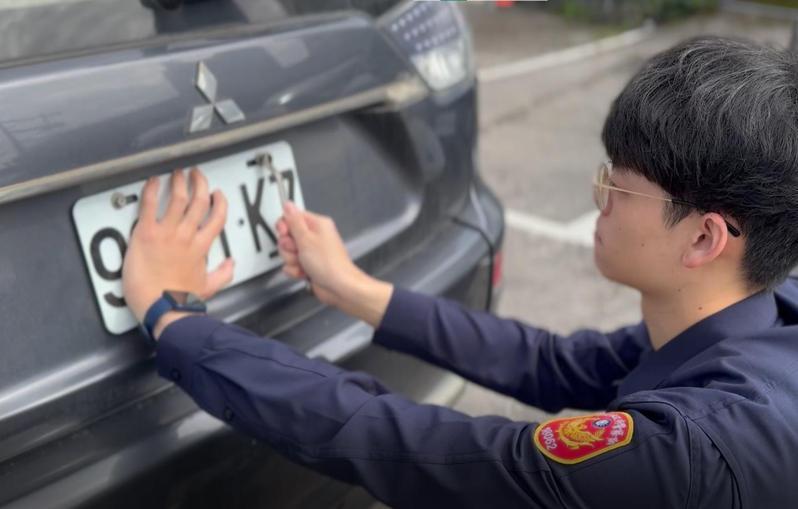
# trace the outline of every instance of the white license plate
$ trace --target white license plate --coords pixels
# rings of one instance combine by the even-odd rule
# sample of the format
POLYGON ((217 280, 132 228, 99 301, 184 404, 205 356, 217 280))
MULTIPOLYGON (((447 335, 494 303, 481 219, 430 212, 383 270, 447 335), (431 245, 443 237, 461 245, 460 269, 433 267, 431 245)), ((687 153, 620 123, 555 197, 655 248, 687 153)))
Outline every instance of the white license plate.
MULTIPOLYGON (((275 225, 282 212, 277 184, 266 169, 247 164, 257 155, 266 152, 271 155, 273 167, 282 173, 288 197, 300 207, 305 208, 291 147, 285 142, 280 142, 208 162, 198 166, 208 179, 210 190, 219 189, 226 195, 229 204, 227 221, 223 232, 213 245, 209 254, 208 267, 215 268, 227 255, 235 259, 235 274, 231 286, 255 277, 282 264, 277 252, 275 225)), ((72 212, 82 250, 105 328, 113 334, 121 334, 137 326, 136 320, 125 304, 122 294, 121 272, 122 262, 132 228, 139 212, 140 195, 144 180, 81 199, 75 203, 72 212), (114 205, 114 198, 126 198, 127 204, 120 207, 114 205)), ((162 213, 168 201, 169 174, 160 176, 160 204, 162 213)))

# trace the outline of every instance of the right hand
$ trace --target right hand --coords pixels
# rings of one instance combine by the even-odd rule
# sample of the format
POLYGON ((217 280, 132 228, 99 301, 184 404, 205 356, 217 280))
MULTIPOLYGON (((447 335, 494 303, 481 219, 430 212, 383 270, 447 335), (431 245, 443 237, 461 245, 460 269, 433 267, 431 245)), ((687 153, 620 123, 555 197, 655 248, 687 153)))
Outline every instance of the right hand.
POLYGON ((294 278, 309 278, 313 292, 319 300, 328 305, 338 305, 341 298, 349 293, 351 287, 367 277, 352 261, 333 220, 329 217, 300 210, 292 202, 287 202, 284 208, 284 216, 277 222, 278 248, 284 263, 283 272, 294 278))

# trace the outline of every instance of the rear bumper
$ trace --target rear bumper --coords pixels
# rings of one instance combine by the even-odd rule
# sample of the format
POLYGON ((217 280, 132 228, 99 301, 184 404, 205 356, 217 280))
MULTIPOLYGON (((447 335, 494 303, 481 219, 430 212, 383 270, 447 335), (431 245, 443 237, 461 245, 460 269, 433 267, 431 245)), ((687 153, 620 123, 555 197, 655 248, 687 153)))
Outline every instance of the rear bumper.
MULTIPOLYGON (((156 507, 329 507, 346 498, 352 487, 321 476, 281 458, 268 447, 239 434, 197 408, 183 392, 169 384, 158 392, 126 407, 43 450, 34 450, 18 458, 3 476, 6 501, 13 491, 21 495, 4 507, 156 507)), ((441 223, 434 235, 410 255, 376 275, 406 288, 429 294, 446 296, 475 308, 486 308, 497 297, 491 283, 492 256, 502 245, 504 226, 502 209, 496 197, 477 179, 461 212, 441 223)), ((376 374, 388 387, 419 402, 449 404, 464 386, 460 378, 416 360, 369 344, 372 330, 336 311, 325 307, 276 337, 314 355, 338 362, 347 368, 376 374), (330 338, 322 343, 302 338, 330 338)), ((349 496, 349 505, 356 506, 358 502, 349 496)))

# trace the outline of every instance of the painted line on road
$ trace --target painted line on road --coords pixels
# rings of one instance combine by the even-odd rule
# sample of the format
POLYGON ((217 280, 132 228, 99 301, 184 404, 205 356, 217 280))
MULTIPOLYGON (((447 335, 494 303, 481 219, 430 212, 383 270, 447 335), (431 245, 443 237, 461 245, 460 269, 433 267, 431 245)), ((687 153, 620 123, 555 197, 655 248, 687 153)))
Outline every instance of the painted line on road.
POLYGON ((554 240, 587 247, 593 247, 593 235, 595 227, 595 222, 599 214, 598 211, 589 212, 569 222, 561 223, 513 209, 505 209, 505 223, 510 227, 532 235, 541 236, 554 240))
POLYGON ((553 67, 582 60, 599 54, 631 46, 648 38, 655 30, 655 24, 648 20, 642 27, 584 44, 561 50, 547 53, 526 59, 497 65, 479 70, 477 74, 480 82, 485 83, 511 78, 553 67))

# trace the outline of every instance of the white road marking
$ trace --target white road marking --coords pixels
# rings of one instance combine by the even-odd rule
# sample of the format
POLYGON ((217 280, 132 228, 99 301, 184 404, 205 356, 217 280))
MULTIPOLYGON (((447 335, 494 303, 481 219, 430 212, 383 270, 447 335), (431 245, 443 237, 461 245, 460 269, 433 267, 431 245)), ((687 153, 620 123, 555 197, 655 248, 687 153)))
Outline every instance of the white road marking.
POLYGON ((654 32, 655 26, 653 22, 646 22, 642 27, 624 32, 617 35, 608 37, 592 42, 517 61, 501 64, 478 70, 478 78, 480 82, 485 83, 514 77, 548 68, 578 61, 603 53, 631 46, 645 40, 654 32))
POLYGON ((559 241, 589 247, 593 246, 594 225, 599 213, 595 211, 589 212, 569 222, 564 223, 553 221, 548 219, 512 209, 505 209, 505 216, 506 224, 510 227, 534 235, 540 236, 559 241))
POLYGON ((88 0, 0 0, 0 10, 6 10, 39 7, 57 4, 62 5, 68 3, 78 3, 88 0))

